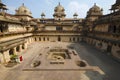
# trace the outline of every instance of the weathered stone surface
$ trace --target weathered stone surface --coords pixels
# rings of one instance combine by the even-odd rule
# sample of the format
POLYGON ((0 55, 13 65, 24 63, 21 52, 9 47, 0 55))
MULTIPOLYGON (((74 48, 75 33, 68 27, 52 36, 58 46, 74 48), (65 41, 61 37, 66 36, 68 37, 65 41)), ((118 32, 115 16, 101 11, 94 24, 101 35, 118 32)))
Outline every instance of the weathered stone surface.
POLYGON ((32 67, 36 67, 40 65, 41 63, 41 61, 34 61, 31 65, 32 67))

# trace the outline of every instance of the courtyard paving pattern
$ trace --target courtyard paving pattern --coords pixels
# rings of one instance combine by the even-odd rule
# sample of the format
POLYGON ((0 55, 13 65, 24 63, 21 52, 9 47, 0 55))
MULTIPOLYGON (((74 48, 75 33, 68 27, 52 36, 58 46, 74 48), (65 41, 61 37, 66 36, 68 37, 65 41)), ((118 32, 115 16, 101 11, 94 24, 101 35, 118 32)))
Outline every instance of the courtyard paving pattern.
MULTIPOLYGON (((111 57, 106 55, 106 54, 101 52, 93 47, 89 46, 88 44, 82 43, 76 43, 58 42, 35 42, 31 44, 30 44, 26 50, 18 54, 23 56, 23 61, 15 66, 11 68, 8 68, 4 67, 1 63, 0 67, 1 71, 0 69, 1 76, 0 74, 0 80, 120 80, 120 75, 119 77, 120 71, 120 63, 116 62, 115 60, 111 59, 111 57), (42 63, 46 63, 46 60, 44 60, 45 56, 45 55, 49 49, 48 48, 56 47, 57 46, 64 48, 73 47, 79 55, 81 60, 82 59, 84 60, 91 66, 97 66, 98 68, 98 70, 100 69, 100 71, 96 71, 90 70, 69 70, 71 71, 63 70, 29 70, 25 70, 23 69, 28 69, 30 68, 30 64, 34 61, 35 57, 37 57, 40 53, 45 54, 40 57, 39 57, 42 61, 40 66, 42 66, 42 63), (103 70, 104 74, 101 74, 103 70)), ((69 60, 67 65, 65 64, 65 69, 67 69, 67 67, 71 69, 72 67, 72 69, 76 68, 72 62, 70 65, 69 60)), ((62 67, 64 64, 53 64, 52 67, 52 69, 58 68, 62 67), (57 66, 59 65, 59 67, 57 66), (53 66, 54 65, 56 66, 53 66)), ((46 64, 48 65, 44 65, 41 69, 45 68, 45 69, 47 68, 51 69, 50 65, 46 64)))

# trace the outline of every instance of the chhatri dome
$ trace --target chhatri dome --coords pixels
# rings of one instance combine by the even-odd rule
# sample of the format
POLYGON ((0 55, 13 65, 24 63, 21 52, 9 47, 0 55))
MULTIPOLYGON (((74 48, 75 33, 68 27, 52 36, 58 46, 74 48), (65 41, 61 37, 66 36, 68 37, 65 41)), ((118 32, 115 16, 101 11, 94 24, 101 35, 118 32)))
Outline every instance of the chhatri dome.
POLYGON ((96 2, 93 7, 89 9, 88 13, 87 11, 87 16, 96 16, 94 15, 99 16, 103 14, 103 10, 98 6, 97 7, 96 2))
POLYGON ((16 9, 16 15, 23 15, 32 16, 32 14, 30 10, 25 6, 24 7, 24 2, 18 9, 17 11, 16 9))
POLYGON ((57 12, 61 12, 65 11, 64 7, 60 4, 60 1, 58 5, 58 6, 55 7, 54 11, 57 12))
POLYGON ((55 7, 53 16, 55 17, 53 18, 64 18, 66 16, 64 7, 60 4, 60 1, 59 4, 55 7))
POLYGON ((98 11, 99 13, 101 11, 100 7, 96 5, 96 3, 93 4, 95 5, 91 8, 90 9, 89 11, 96 12, 98 11))
POLYGON ((44 18, 45 17, 45 13, 43 11, 41 14, 41 18, 44 18))
POLYGON ((120 0, 116 0, 116 3, 112 5, 111 9, 109 9, 115 11, 116 10, 120 10, 120 0))
POLYGON ((78 14, 76 13, 74 13, 73 16, 78 16, 78 14))

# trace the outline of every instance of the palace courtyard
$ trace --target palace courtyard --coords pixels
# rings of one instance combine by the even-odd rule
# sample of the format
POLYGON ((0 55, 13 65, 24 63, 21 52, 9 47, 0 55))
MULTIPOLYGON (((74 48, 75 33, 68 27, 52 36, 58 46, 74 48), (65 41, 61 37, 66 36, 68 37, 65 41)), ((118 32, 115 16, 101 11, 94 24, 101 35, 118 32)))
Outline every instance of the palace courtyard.
MULTIPOLYGON (((28 48, 20 53, 18 54, 23 56, 23 61, 12 67, 6 67, 1 64, 0 67, 0 74, 1 72, 0 79, 3 80, 120 80, 120 75, 119 77, 120 72, 119 67, 120 69, 120 64, 109 56, 104 52, 104 53, 87 44, 83 42, 77 43, 59 42, 36 42, 29 44, 28 48), (69 53, 69 56, 71 56, 71 58, 64 59, 63 63, 57 63, 55 62, 60 62, 60 60, 56 61, 57 60, 50 61, 54 63, 52 63, 48 62, 52 59, 48 60, 47 59, 48 53, 51 49, 55 49, 54 48, 59 49, 57 48, 67 49, 70 51, 74 50, 74 51, 76 54, 69 53), (75 65, 75 61, 79 60, 77 61, 82 60, 88 65, 80 67, 75 65), (35 67, 34 68, 31 64, 36 60, 40 60, 41 62, 39 66, 35 67)), ((56 55, 58 56, 57 53, 56 55)), ((61 52, 60 54, 62 54, 61 52)))

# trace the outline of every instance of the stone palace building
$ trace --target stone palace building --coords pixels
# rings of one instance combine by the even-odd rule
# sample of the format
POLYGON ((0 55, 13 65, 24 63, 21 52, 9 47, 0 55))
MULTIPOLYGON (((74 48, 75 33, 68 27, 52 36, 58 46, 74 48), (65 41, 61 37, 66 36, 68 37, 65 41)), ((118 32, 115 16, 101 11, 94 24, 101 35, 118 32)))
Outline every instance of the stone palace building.
POLYGON ((63 42, 77 42, 77 43, 81 42, 85 42, 91 45, 104 52, 104 53, 112 56, 119 61, 120 61, 120 1, 118 0, 116 0, 116 3, 112 5, 111 9, 111 13, 106 15, 103 15, 102 9, 95 4, 94 5, 92 8, 91 7, 87 13, 87 14, 86 18, 82 19, 83 18, 78 18, 78 14, 77 13, 73 14, 73 18, 66 18, 65 10, 63 6, 59 3, 55 8, 54 11, 53 18, 47 18, 45 17, 45 13, 41 13, 41 18, 34 18, 32 15, 31 11, 23 4, 18 8, 17 9, 15 14, 10 14, 6 12, 8 9, 6 5, 4 3, 0 2, 0 63, 8 63, 6 62, 10 61, 10 56, 13 55, 20 55, 19 53, 22 51, 27 49, 28 44, 35 42, 54 42, 58 41, 63 42))

